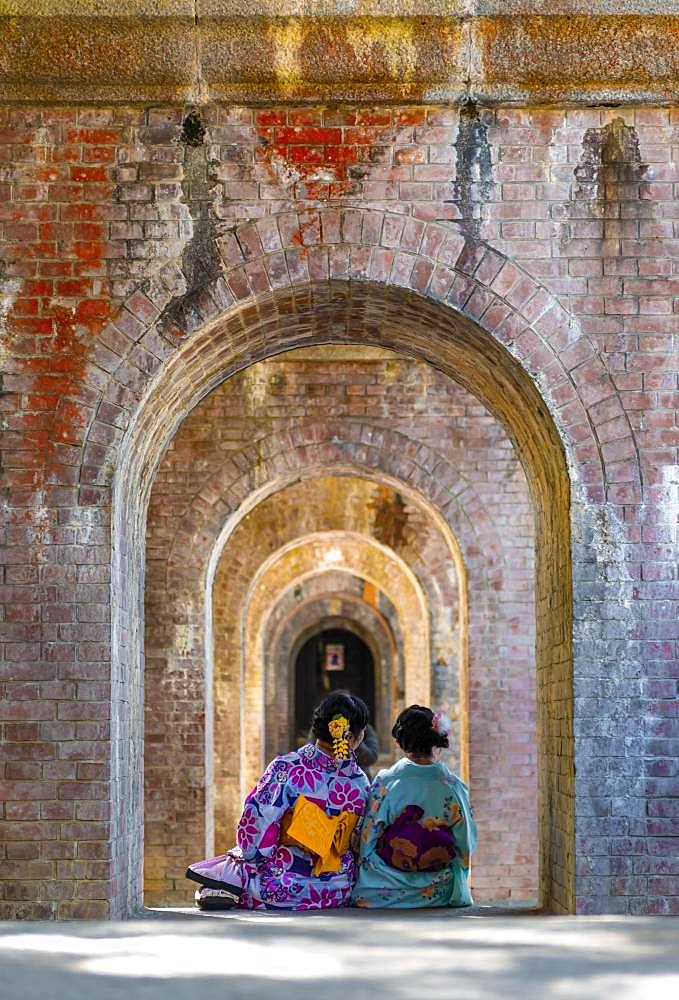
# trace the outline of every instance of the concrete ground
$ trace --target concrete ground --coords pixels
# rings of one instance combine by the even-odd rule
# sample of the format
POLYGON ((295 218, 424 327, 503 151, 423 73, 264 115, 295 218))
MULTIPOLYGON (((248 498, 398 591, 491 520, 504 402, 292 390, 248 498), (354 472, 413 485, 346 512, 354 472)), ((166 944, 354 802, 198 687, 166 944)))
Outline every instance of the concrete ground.
POLYGON ((466 911, 340 911, 297 915, 235 912, 213 915, 187 911, 148 911, 144 919, 112 923, 7 923, 0 926, 0 999, 7 1000, 222 1000, 286 998, 301 1000, 474 1000, 485 998, 609 1000, 679 1000, 679 918, 557 917, 478 906, 466 911))

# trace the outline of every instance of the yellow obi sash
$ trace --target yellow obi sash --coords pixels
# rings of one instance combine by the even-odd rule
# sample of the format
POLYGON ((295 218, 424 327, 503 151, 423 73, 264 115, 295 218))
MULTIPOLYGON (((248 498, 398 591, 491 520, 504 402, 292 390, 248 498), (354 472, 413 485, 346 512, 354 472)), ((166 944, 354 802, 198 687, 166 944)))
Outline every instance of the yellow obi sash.
POLYGON ((351 836, 359 817, 355 813, 345 812, 333 817, 327 816, 323 809, 303 796, 299 796, 293 808, 286 813, 282 821, 280 844, 296 846, 316 856, 313 875, 340 871, 341 857, 349 849, 351 836))

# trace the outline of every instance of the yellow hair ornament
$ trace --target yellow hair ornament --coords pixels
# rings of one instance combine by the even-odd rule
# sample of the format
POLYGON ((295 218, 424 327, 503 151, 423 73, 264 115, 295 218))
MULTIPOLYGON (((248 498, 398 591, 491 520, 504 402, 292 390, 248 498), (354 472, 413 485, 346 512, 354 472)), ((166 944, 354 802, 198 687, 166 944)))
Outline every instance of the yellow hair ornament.
POLYGON ((347 737, 350 730, 348 720, 343 715, 336 715, 328 724, 328 729, 333 741, 333 755, 338 759, 347 759, 351 756, 347 737))

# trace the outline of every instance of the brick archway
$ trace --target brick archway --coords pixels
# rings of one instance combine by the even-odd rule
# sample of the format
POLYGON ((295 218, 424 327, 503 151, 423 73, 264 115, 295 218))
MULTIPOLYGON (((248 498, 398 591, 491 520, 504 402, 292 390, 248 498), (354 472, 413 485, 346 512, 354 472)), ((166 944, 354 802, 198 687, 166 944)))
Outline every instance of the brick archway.
MULTIPOLYGON (((459 586, 454 566, 460 562, 455 541, 445 520, 425 498, 411 487, 388 476, 381 469, 391 461, 402 461, 413 443, 397 434, 391 442, 385 433, 369 427, 372 458, 364 456, 365 446, 361 445, 358 455, 369 461, 366 469, 349 466, 320 465, 305 466, 305 462, 331 461, 332 455, 318 425, 312 425, 312 437, 317 446, 295 450, 286 442, 285 479, 276 464, 279 478, 249 495, 239 481, 234 488, 226 473, 219 490, 212 483, 200 492, 200 519, 195 523, 190 513, 179 526, 175 537, 182 540, 164 575, 149 582, 150 602, 147 612, 155 624, 149 642, 149 664, 146 677, 146 697, 149 710, 151 750, 146 762, 149 794, 152 805, 146 826, 146 852, 149 898, 155 902, 182 901, 180 872, 177 891, 173 887, 173 862, 163 858, 170 829, 176 846, 184 843, 187 856, 203 850, 199 816, 203 814, 202 789, 207 793, 206 830, 212 829, 212 778, 204 779, 195 736, 203 726, 203 705, 189 694, 203 690, 206 653, 210 664, 211 643, 205 648, 202 642, 200 625, 206 612, 209 621, 214 616, 216 641, 214 670, 208 666, 207 677, 215 676, 215 726, 221 741, 215 756, 217 783, 221 791, 217 801, 224 801, 226 810, 220 807, 217 829, 231 829, 238 813, 241 794, 239 775, 231 773, 238 735, 237 712, 234 716, 233 697, 238 698, 239 674, 242 652, 239 626, 241 594, 267 550, 261 548, 260 542, 269 536, 281 501, 301 477, 302 498, 319 481, 372 484, 390 483, 392 489, 398 489, 423 520, 431 523, 431 531, 450 541, 450 572, 442 566, 425 566, 412 546, 404 555, 426 588, 432 616, 438 631, 446 618, 440 603, 447 586, 445 580, 448 573, 453 572, 456 622, 466 606, 464 587, 459 586), (221 544, 209 541, 219 523, 214 510, 224 511, 224 498, 233 497, 235 488, 244 501, 227 521, 226 532, 230 539, 238 535, 241 523, 255 519, 249 529, 250 539, 234 567, 221 544), (222 580, 219 576, 204 582, 210 547, 214 545, 213 562, 221 558, 227 567, 222 580), (158 640, 158 605, 162 610, 162 620, 172 629, 165 654, 158 640), (173 649, 178 627, 190 638, 190 646, 181 638, 181 651, 173 649), (164 707, 172 705, 174 724, 163 725, 164 707), (172 676, 178 676, 183 695, 174 693, 172 676), (194 809, 188 812, 184 806, 187 801, 195 802, 194 809), (223 716, 221 705, 231 704, 227 716, 223 716), (184 706, 180 725, 178 698, 184 706), (204 553, 203 562, 195 563, 196 554, 204 553), (263 533, 256 529, 256 522, 262 525, 263 533), (163 880, 156 872, 166 872, 163 880)), ((495 534, 476 534, 467 526, 463 532, 471 563, 478 568, 472 573, 479 590, 472 617, 479 625, 474 631, 477 667, 481 675, 493 663, 490 654, 496 641, 486 624, 493 616, 493 607, 503 580, 501 550, 495 534), (488 575, 479 554, 485 545, 494 552, 488 575)), ((459 672, 466 661, 464 633, 460 631, 455 663, 443 670, 436 668, 440 684, 442 673, 446 676, 446 691, 452 687, 458 692, 454 697, 448 692, 454 703, 467 697, 459 693, 459 684, 467 675, 459 672)), ((339 449, 345 459, 354 457, 359 434, 340 439, 334 433, 331 448, 339 449)), ((265 471, 265 480, 272 474, 281 442, 265 438, 263 448, 254 448, 253 453, 271 456, 272 468, 265 471)), ((445 464, 419 445, 421 463, 445 479, 445 464)), ((299 505, 290 498, 289 516, 284 516, 280 525, 286 530, 293 528, 299 505)), ((244 457, 237 456, 230 466, 240 470, 241 478, 251 485, 244 457)), ((435 476, 429 476, 433 496, 440 487, 435 476)), ((463 479, 454 492, 472 492, 463 479)), ((462 710, 460 726, 465 727, 468 713, 462 710)), ((469 520, 462 510, 460 528, 469 520)), ((359 424, 353 429, 362 434, 366 429, 359 424)), ((242 539, 235 544, 236 551, 244 546, 242 539)), ((212 747, 212 737, 207 734, 207 747, 212 747)), ((257 759, 255 771, 262 767, 262 760, 257 759)), ((341 518, 334 526, 342 527, 345 521, 341 518)), ((468 745, 465 731, 463 750, 468 745)), ((250 773, 245 783, 255 779, 250 773)), ((480 800, 477 807, 484 813, 480 800)))
POLYGON ((264 675, 264 710, 267 717, 279 712, 279 726, 266 730, 270 740, 265 753, 266 760, 289 747, 293 713, 288 673, 302 639, 317 632, 320 627, 338 627, 338 623, 345 622, 347 628, 353 628, 370 647, 374 658, 377 701, 376 715, 373 721, 385 748, 389 725, 393 715, 392 704, 399 704, 398 693, 404 689, 402 665, 396 638, 389 621, 374 604, 364 599, 366 580, 343 573, 333 584, 326 571, 305 580, 305 596, 298 600, 293 594, 302 588, 296 580, 281 594, 265 620, 261 644, 264 675), (348 589, 352 578, 360 585, 360 593, 355 593, 348 589))
MULTIPOLYGON (((184 330, 168 327, 153 304, 140 295, 131 304, 137 331, 146 324, 149 341, 166 360, 126 435, 116 482, 115 510, 137 510, 133 520, 139 532, 155 463, 185 412, 230 373, 262 357, 306 343, 375 343, 427 360, 469 388, 502 420, 517 446, 531 483, 541 544, 538 548, 539 669, 541 673, 542 831, 543 889, 550 906, 572 910, 574 888, 572 730, 570 558, 566 453, 576 499, 596 504, 604 499, 601 449, 596 434, 597 419, 608 421, 620 401, 603 370, 595 388, 599 410, 579 398, 575 373, 581 367, 597 368, 596 352, 561 306, 534 281, 495 251, 461 237, 455 228, 404 221, 399 250, 380 245, 388 229, 383 212, 353 211, 335 213, 340 250, 326 213, 314 214, 325 236, 291 239, 287 250, 280 234, 286 220, 277 220, 278 244, 263 255, 247 260, 235 236, 229 237, 225 257, 235 267, 186 305, 184 330), (357 233, 356 254, 343 235, 345 229, 357 233), (540 372, 540 392, 527 373, 533 369, 540 372)), ((135 652, 140 643, 114 585, 115 678, 136 683, 135 652)), ((117 514, 113 533, 118 540, 113 577, 133 580, 132 593, 139 601, 141 578, 129 554, 129 533, 117 514)), ((129 400, 128 414, 141 394, 111 379, 108 400, 129 400)), ((124 836, 119 857, 124 870, 128 847, 133 857, 140 845, 124 836)), ((139 732, 138 698, 132 690, 131 734, 139 732)), ((119 407, 115 418, 123 427, 128 419, 119 407)), ((139 808, 138 793, 131 796, 133 816, 139 808)), ((114 767, 114 782, 128 777, 114 767)), ((111 409, 97 413, 106 424, 111 409)), ((132 787, 139 789, 132 764, 132 787)))
POLYGON ((4 915, 108 917, 132 912, 139 902, 144 559, 146 507, 159 458, 196 400, 209 401, 211 385, 292 344, 348 341, 401 345, 408 370, 422 357, 480 394, 510 429, 530 478, 538 524, 541 803, 545 899, 553 908, 636 913, 676 909, 678 882, 661 876, 677 852, 664 836, 674 748, 667 710, 675 633, 676 370, 671 194, 673 171, 669 149, 674 120, 668 108, 597 109, 481 108, 473 120, 453 102, 440 107, 201 107, 207 142, 184 146, 181 107, 20 107, 8 117, 7 242, 3 465, 6 512, 2 654, 7 662, 1 734, 8 744, 5 878, 4 915), (477 185, 475 153, 481 149, 482 185, 477 185))
MULTIPOLYGON (((345 208, 285 213, 240 226, 217 241, 224 269, 218 278, 174 301, 171 315, 165 311, 172 294, 156 282, 135 291, 99 339, 110 355, 98 381, 105 389, 87 412, 81 484, 106 485, 111 473, 102 477, 104 458, 111 445, 117 446, 151 383, 183 381, 187 373, 176 369, 191 365, 193 388, 190 399, 169 392, 166 415, 173 426, 185 411, 229 373, 218 352, 223 345, 232 371, 256 359, 257 347, 244 336, 249 324, 284 327, 284 316, 299 315, 302 302, 278 315, 278 306, 296 291, 346 282, 364 288, 372 283, 450 307, 449 320, 457 324, 465 318, 501 345, 538 381, 541 395, 556 424, 573 466, 581 468, 577 481, 592 500, 603 500, 603 468, 619 463, 623 440, 633 437, 618 392, 600 360, 596 345, 550 291, 498 250, 462 232, 455 224, 426 222, 369 208, 345 208), (610 421, 622 421, 627 430, 610 460, 602 446, 610 437, 610 421), (239 319, 230 329, 215 331, 231 313, 239 319), (577 388, 587 382, 587 392, 581 396, 577 388)), ((638 483, 640 473, 632 460, 627 483, 638 483)))
POLYGON ((265 682, 261 627, 270 614, 276 594, 292 579, 301 584, 317 574, 318 567, 324 565, 324 555, 331 550, 341 557, 336 566, 346 573, 362 576, 385 593, 396 610, 404 639, 403 659, 406 685, 415 685, 412 696, 427 700, 430 674, 423 666, 429 662, 430 611, 423 586, 414 573, 398 555, 368 537, 349 531, 318 531, 308 536, 293 537, 275 550, 254 572, 247 596, 243 598, 226 562, 215 579, 214 608, 215 635, 220 637, 215 643, 214 670, 214 726, 221 735, 214 743, 214 781, 207 777, 208 787, 213 789, 215 830, 231 831, 239 814, 243 795, 256 781, 263 767, 265 742, 263 724, 265 682), (230 652, 234 647, 220 638, 229 624, 234 625, 247 655, 242 654, 235 665, 230 652), (236 724, 233 706, 240 701, 240 723, 236 724), (234 666, 241 679, 234 678, 234 666))
MULTIPOLYGON (((398 555, 373 539, 348 531, 318 532, 292 541, 271 556, 254 577, 250 591, 251 597, 244 608, 244 634, 253 646, 253 655, 247 657, 244 689, 245 703, 246 735, 243 743, 250 748, 260 744, 256 734, 261 733, 261 693, 264 679, 261 675, 263 643, 254 637, 263 636, 262 623, 269 617, 273 600, 271 596, 281 591, 275 580, 289 579, 301 582, 317 574, 319 566, 324 565, 324 555, 331 549, 337 558, 334 568, 364 579, 386 594, 397 612, 404 636, 404 677, 405 699, 422 704, 429 704, 431 697, 431 674, 429 666, 429 650, 430 612, 425 591, 420 580, 398 555)), ((263 756, 262 747, 247 778, 255 780, 261 771, 263 756)))
MULTIPOLYGON (((532 772, 525 768, 534 764, 534 733, 532 716, 522 724, 522 698, 533 696, 533 664, 531 655, 526 662, 520 660, 515 671, 518 680, 523 677, 521 693, 507 674, 502 689, 496 687, 493 679, 504 643, 511 642, 511 621, 505 619, 504 604, 514 609, 521 598, 513 590, 513 583, 521 583, 502 562, 506 554, 494 531, 489 537, 481 530, 477 534, 464 527, 466 515, 459 522, 463 537, 462 552, 464 558, 468 550, 472 568, 469 578, 476 591, 470 617, 469 662, 473 665, 472 712, 468 706, 469 690, 464 652, 464 636, 460 634, 454 663, 439 660, 433 674, 437 679, 438 701, 452 709, 460 701, 460 749, 463 753, 462 768, 468 768, 469 725, 475 720, 475 758, 479 783, 476 802, 477 814, 486 834, 484 847, 478 858, 477 872, 480 888, 482 872, 488 867, 486 894, 492 892, 493 882, 504 893, 519 891, 521 883, 526 880, 533 886, 535 877, 522 869, 532 867, 524 862, 509 863, 516 851, 524 859, 527 843, 536 837, 530 826, 534 816, 532 772), (522 815, 531 818, 522 820, 528 827, 523 843, 519 843, 517 821, 497 806, 495 784, 510 779, 509 762, 518 752, 517 746, 509 746, 501 726, 503 710, 511 714, 517 739, 529 741, 522 749, 525 778, 514 778, 517 795, 520 783, 524 787, 520 794, 522 815), (500 838, 503 830, 505 843, 503 864, 491 869, 492 837, 500 838), (485 546, 494 551, 489 574, 483 563, 485 546), (489 783, 486 779, 486 772, 493 774, 489 783), (497 633, 503 634, 504 639, 498 641, 497 633), (493 717, 489 704, 495 705, 493 717)), ((239 737, 234 698, 238 698, 239 664, 243 662, 243 633, 237 623, 241 620, 242 588, 251 586, 251 577, 267 549, 259 550, 263 538, 274 543, 271 526, 278 520, 281 501, 286 500, 280 522, 294 533, 300 502, 310 504, 317 475, 328 481, 343 482, 358 476, 376 482, 391 482, 381 468, 389 466, 388 436, 381 429, 377 437, 374 428, 363 428, 370 431, 371 449, 375 451, 376 459, 369 462, 368 469, 328 466, 305 466, 304 461, 330 461, 340 453, 346 459, 357 456, 347 448, 361 439, 358 435, 339 440, 335 433, 328 443, 319 432, 324 428, 316 423, 309 438, 318 447, 307 446, 298 454, 286 441, 285 462, 280 464, 276 460, 281 442, 270 448, 271 439, 266 438, 262 449, 252 447, 253 454, 268 456, 259 462, 258 471, 270 457, 272 467, 264 473, 264 479, 285 467, 290 485, 286 487, 286 480, 270 482, 255 493, 228 521, 229 546, 234 538, 236 558, 233 566, 219 544, 215 546, 215 557, 225 558, 225 565, 212 586, 209 577, 207 585, 192 583, 187 587, 180 584, 188 570, 192 577, 196 571, 191 554, 205 548, 213 534, 208 529, 215 515, 209 513, 208 498, 216 509, 230 493, 228 482, 219 490, 212 488, 199 491, 201 517, 198 522, 191 521, 191 533, 180 527, 177 533, 183 540, 168 572, 173 585, 180 583, 178 590, 163 590, 160 594, 165 614, 174 622, 180 620, 192 595, 200 604, 205 593, 215 593, 213 600, 215 627, 215 731, 220 734, 220 747, 215 752, 217 782, 207 777, 206 788, 208 795, 215 794, 220 805, 215 828, 222 831, 232 828, 239 811, 242 791, 238 771, 234 766, 239 745, 256 756, 251 770, 244 772, 246 789, 253 782, 263 763, 261 756, 257 759, 256 747, 262 745, 254 736, 239 737), (245 538, 236 539, 240 524, 246 519, 253 520, 245 538), (221 706, 229 703, 228 715, 223 715, 221 706), (380 440, 386 453, 380 458, 380 440), (189 536, 197 540, 187 547, 189 536), (173 605, 175 592, 180 600, 173 605), (302 482, 295 486, 301 474, 302 482), (291 499, 296 490, 297 500, 291 499)), ((160 800, 153 790, 167 787, 176 745, 180 750, 182 773, 187 771, 188 761, 180 729, 174 737, 170 731, 162 745, 155 740, 153 767, 155 777, 149 786, 156 802, 160 800), (156 774, 158 754, 162 774, 156 774)), ((439 571, 412 560, 414 553, 410 552, 406 557, 426 589, 433 629, 442 618, 437 593, 443 583, 439 571)), ((200 667, 204 654, 198 644, 200 613, 185 618, 194 640, 190 650, 183 649, 180 659, 168 649, 167 667, 186 679, 187 669, 195 660, 200 667)), ((183 802, 201 786, 202 775, 192 773, 187 789, 182 790, 182 779, 172 782, 172 798, 166 815, 173 817, 183 802)), ((392 483, 415 509, 427 504, 426 498, 413 492, 411 486, 391 479, 392 483)), ((186 842, 187 833, 173 819, 172 830, 177 844, 186 843, 186 856, 201 850, 201 843, 186 842)), ((446 465, 424 447, 420 456, 423 471, 438 468, 444 478, 446 465)), ((168 838, 168 822, 160 812, 156 818, 161 853, 168 838)), ((395 453, 401 463, 412 443, 397 433, 395 453)), ((187 735, 195 732, 201 723, 200 705, 196 705, 192 712, 187 735)), ((426 519, 438 518, 445 537, 450 537, 450 528, 430 504, 426 519)), ((261 704, 258 679, 248 697, 255 706, 261 704)), ((146 684, 149 707, 155 706, 154 715, 160 710, 150 684, 146 684)), ((275 594, 281 584, 280 580, 264 589, 266 595, 275 594)), ((248 729, 256 734, 261 733, 261 724, 254 719, 248 729)), ((213 806, 208 802, 207 811, 208 831, 212 824, 213 806)), ((242 461, 237 455, 234 464, 247 481, 242 461)), ((156 852, 154 839, 147 846, 147 856, 153 857, 156 852)), ((421 488, 428 494, 425 475, 419 478, 421 488)), ((326 525, 341 528, 345 522, 341 519, 326 525)), ((173 869, 166 861, 163 866, 169 879, 173 869)), ((258 634, 257 626, 246 629, 245 635, 258 634)), ((437 653, 432 645, 431 664, 437 660, 437 653)), ((276 537, 274 548, 285 540, 285 536, 276 537)), ((431 480, 434 496, 437 488, 435 475, 431 480)), ((301 440, 306 441, 306 429, 301 429, 301 440)), ((202 671, 198 677, 198 688, 202 685, 202 671)), ((258 653, 254 658, 256 664, 261 661, 258 653)), ((478 528, 485 522, 481 516, 478 528)), ((453 550, 460 543, 453 542, 453 550)), ((163 901, 175 897, 164 896, 163 901)))
POLYGON ((418 494, 443 514, 456 539, 464 539, 472 532, 476 543, 458 557, 491 585, 501 572, 502 544, 499 532, 488 515, 472 481, 439 452, 395 429, 388 429, 361 419, 345 421, 328 419, 302 422, 296 426, 294 437, 288 432, 267 435, 252 442, 248 448, 228 456, 217 473, 202 484, 192 503, 177 523, 168 561, 173 573, 193 572, 186 564, 186 547, 195 548, 196 539, 216 539, 217 551, 224 545, 225 518, 234 510, 241 517, 266 495, 294 476, 311 477, 324 469, 378 471, 387 480, 399 483, 413 495, 418 494))

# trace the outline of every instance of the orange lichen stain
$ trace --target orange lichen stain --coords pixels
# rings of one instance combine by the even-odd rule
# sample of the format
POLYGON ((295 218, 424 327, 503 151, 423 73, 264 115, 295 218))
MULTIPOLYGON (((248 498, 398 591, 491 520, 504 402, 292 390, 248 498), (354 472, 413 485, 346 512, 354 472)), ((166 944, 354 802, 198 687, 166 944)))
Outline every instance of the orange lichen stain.
MULTIPOLYGON (((45 221, 38 229, 35 240, 8 247, 11 260, 31 261, 30 276, 23 279, 8 313, 3 338, 5 351, 14 358, 15 371, 26 381, 21 400, 25 412, 19 435, 40 431, 40 451, 34 436, 24 444, 32 453, 31 486, 39 491, 47 485, 72 481, 73 470, 65 470, 62 445, 81 445, 89 418, 83 388, 86 381, 90 353, 97 337, 115 308, 109 294, 107 279, 98 277, 104 266, 106 250, 103 226, 88 230, 74 226, 71 240, 60 238, 52 223, 45 221)), ((41 206, 45 220, 51 218, 50 204, 71 200, 87 214, 88 183, 96 186, 95 204, 100 207, 102 194, 112 197, 114 184, 102 185, 101 167, 95 171, 78 177, 78 184, 47 186, 47 196, 41 206)), ((114 139, 113 130, 73 130, 71 141, 87 142, 114 139)), ((14 219, 35 218, 35 205, 17 203, 14 219)), ((42 144, 37 133, 34 138, 37 159, 42 144)))
POLYGON ((33 401, 41 400, 48 410, 43 416, 43 428, 47 437, 41 473, 36 485, 58 480, 60 464, 59 449, 61 445, 81 445, 87 423, 87 416, 79 397, 79 388, 85 381, 89 355, 93 341, 112 309, 111 304, 103 300, 91 300, 73 308, 52 304, 49 310, 53 332, 44 355, 26 359, 26 372, 32 375, 33 401), (86 314, 90 312, 94 301, 96 309, 104 313, 94 321, 82 322, 79 313, 82 305, 86 314))

